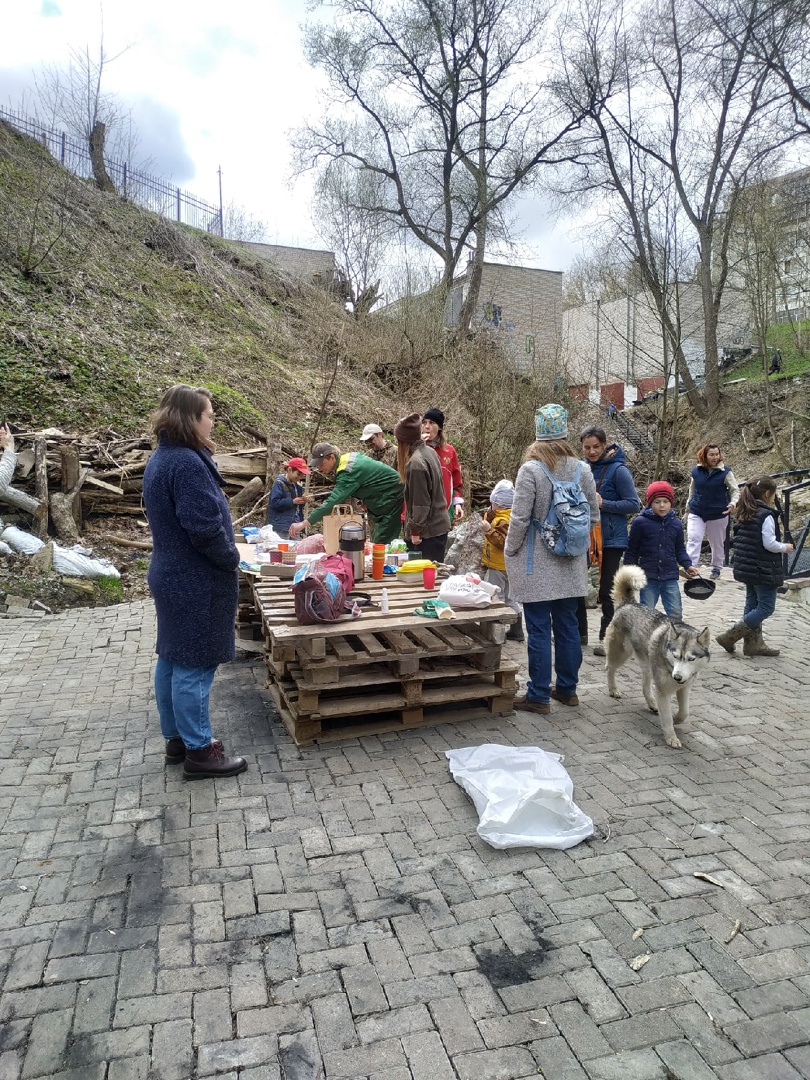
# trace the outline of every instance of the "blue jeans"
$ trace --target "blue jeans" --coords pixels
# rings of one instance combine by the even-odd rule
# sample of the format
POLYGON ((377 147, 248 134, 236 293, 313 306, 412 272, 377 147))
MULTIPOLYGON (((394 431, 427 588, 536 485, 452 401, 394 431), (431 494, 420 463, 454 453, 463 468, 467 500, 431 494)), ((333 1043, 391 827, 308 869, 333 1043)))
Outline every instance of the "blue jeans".
POLYGON ((673 619, 682 620, 682 602, 678 579, 668 581, 648 579, 647 585, 641 590, 639 600, 641 604, 654 608, 660 597, 667 616, 673 619))
POLYGON ((746 595, 743 620, 751 629, 758 630, 765 619, 772 615, 775 609, 777 596, 777 586, 746 584, 746 595))
POLYGON ((208 705, 210 691, 217 665, 210 667, 183 667, 159 657, 156 664, 154 681, 156 701, 160 719, 162 734, 166 740, 180 736, 187 749, 198 750, 210 745, 212 737, 208 705))
POLYGON ((529 679, 526 690, 526 698, 531 701, 549 703, 550 697, 552 670, 552 627, 554 635, 554 671, 556 675, 556 689, 566 697, 575 693, 582 659, 582 650, 577 615, 578 597, 571 597, 557 600, 540 602, 524 602, 523 609, 526 626, 529 679))

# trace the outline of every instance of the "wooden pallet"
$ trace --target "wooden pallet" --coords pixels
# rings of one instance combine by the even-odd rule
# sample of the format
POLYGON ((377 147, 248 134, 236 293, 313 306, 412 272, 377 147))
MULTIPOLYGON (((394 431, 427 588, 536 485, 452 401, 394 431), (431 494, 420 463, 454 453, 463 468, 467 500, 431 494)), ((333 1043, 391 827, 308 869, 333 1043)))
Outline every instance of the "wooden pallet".
POLYGON ((438 590, 427 591, 420 585, 365 581, 359 588, 371 594, 373 606, 379 604, 382 587, 388 587, 390 611, 383 615, 378 606, 366 608, 358 620, 347 615, 334 623, 305 627, 295 621, 293 596, 287 583, 260 578, 253 583, 256 608, 262 619, 270 690, 285 725, 298 746, 319 741, 446 722, 450 711, 454 721, 475 716, 508 715, 512 710, 517 666, 502 663, 502 646, 508 625, 518 616, 502 602, 485 609, 457 612, 455 620, 430 620, 413 613, 428 595, 436 595, 438 590))
MULTIPOLYGON (((462 681, 453 678, 448 685, 418 683, 419 699, 409 702, 406 696, 407 687, 403 685, 402 692, 386 692, 387 687, 373 686, 362 692, 317 700, 318 714, 307 714, 301 711, 299 689, 293 680, 270 680, 268 687, 283 723, 297 746, 304 746, 313 743, 398 731, 415 727, 430 726, 496 715, 507 716, 513 713, 515 669, 504 669, 485 681, 484 677, 467 677, 462 681)), ((312 702, 304 702, 304 708, 312 708, 312 702)))

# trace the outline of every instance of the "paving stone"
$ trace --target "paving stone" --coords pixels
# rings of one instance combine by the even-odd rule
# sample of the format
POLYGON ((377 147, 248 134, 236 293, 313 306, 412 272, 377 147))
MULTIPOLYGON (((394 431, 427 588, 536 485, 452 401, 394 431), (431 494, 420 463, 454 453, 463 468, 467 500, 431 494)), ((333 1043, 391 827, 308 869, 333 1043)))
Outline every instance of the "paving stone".
POLYGON ((194 1049, 192 1040, 193 1026, 190 1020, 164 1022, 154 1025, 151 1052, 151 1068, 153 1075, 159 1076, 164 1080, 184 1080, 193 1075, 193 1067, 194 1049))
POLYGON ((570 1001, 551 1006, 550 1013, 557 1028, 581 1062, 586 1062, 593 1058, 601 1057, 611 1052, 611 1047, 602 1034, 599 1027, 593 1022, 579 1003, 575 1001, 570 1001))
POLYGON ((718 1068, 717 1075, 722 1080, 803 1080, 801 1073, 796 1070, 786 1057, 780 1054, 766 1054, 749 1061, 742 1061, 718 1068))
POLYGON ((407 1059, 400 1039, 394 1039, 383 1042, 378 1042, 341 1051, 331 1051, 322 1055, 326 1075, 332 1080, 340 1080, 368 1076, 377 1071, 387 1072, 397 1068, 407 1068, 407 1059))
POLYGON ((621 1052, 606 1058, 600 1058, 584 1063, 587 1073, 591 1080, 671 1080, 661 1059, 650 1049, 621 1052))
POLYGON ((519 1080, 519 1078, 537 1075, 537 1065, 529 1050, 520 1046, 492 1051, 485 1051, 456 1055, 452 1061, 460 1080, 519 1080))
POLYGON ((764 1016, 726 1027, 723 1032, 738 1048, 746 1056, 783 1050, 795 1046, 806 1045, 810 1036, 810 1028, 797 1022, 792 1015, 788 1014, 764 1016))
POLYGON ((656 1045, 656 1052, 670 1072, 670 1077, 683 1078, 683 1080, 712 1080, 717 1075, 700 1056, 693 1046, 685 1039, 656 1045))
POLYGON ((238 1070, 265 1064, 272 1064, 277 1060, 278 1050, 278 1041, 274 1037, 266 1036, 239 1039, 228 1042, 199 1046, 197 1070, 199 1075, 207 1075, 224 1072, 229 1069, 238 1070))
POLYGON ((436 999, 429 1002, 429 1010, 447 1053, 451 1056, 471 1050, 483 1049, 484 1043, 478 1028, 461 995, 457 993, 455 996, 436 999))
POLYGON ((568 1045, 562 1037, 556 1035, 532 1044, 529 1048, 537 1062, 539 1074, 550 1080, 587 1080, 587 1075, 568 1045))

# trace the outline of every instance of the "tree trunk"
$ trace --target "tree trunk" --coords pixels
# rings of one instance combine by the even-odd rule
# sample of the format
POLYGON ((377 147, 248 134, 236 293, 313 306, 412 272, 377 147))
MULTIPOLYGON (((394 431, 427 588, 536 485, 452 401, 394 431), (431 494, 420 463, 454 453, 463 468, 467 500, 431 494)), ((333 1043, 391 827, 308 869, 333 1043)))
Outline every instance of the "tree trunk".
POLYGON ((48 531, 49 512, 47 466, 47 443, 44 437, 39 436, 34 439, 35 467, 35 494, 40 506, 36 514, 38 521, 38 535, 42 538, 47 537, 48 531))
MULTIPOLYGON (((72 446, 61 445, 60 449, 61 467, 61 490, 63 494, 70 495, 79 479, 80 473, 80 462, 78 450, 72 446)), ((77 534, 81 533, 82 525, 81 502, 79 498, 73 498, 71 502, 71 512, 75 523, 77 534)))
POLYGON ((720 389, 717 336, 718 314, 714 296, 711 261, 712 246, 708 237, 701 236, 701 255, 700 278, 704 324, 704 351, 705 397, 707 411, 710 415, 716 412, 720 403, 720 389))
POLYGON ((229 501, 230 509, 235 510, 247 506, 252 506, 261 496, 264 489, 264 482, 258 477, 254 477, 235 495, 229 501))
POLYGON ((467 292, 462 307, 459 320, 459 327, 465 338, 469 334, 473 317, 478 308, 485 253, 486 233, 486 221, 484 217, 479 223, 476 233, 476 244, 473 258, 468 265, 468 283, 467 292))
POLYGON ((0 503, 4 503, 13 507, 25 511, 38 519, 40 509, 40 505, 39 501, 26 493, 11 487, 9 487, 0 492, 0 503))
POLYGON ((89 136, 89 149, 94 180, 99 189, 106 192, 115 193, 116 188, 106 169, 104 154, 106 131, 106 125, 102 122, 97 120, 89 136))

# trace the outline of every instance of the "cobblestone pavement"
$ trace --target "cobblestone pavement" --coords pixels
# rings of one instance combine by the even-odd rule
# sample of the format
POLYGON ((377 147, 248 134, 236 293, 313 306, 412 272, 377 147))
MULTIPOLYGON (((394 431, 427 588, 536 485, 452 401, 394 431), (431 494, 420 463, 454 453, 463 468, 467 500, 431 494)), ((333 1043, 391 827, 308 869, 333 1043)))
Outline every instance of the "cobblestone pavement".
MULTIPOLYGON (((621 674, 622 701, 608 698, 600 662, 586 652, 578 708, 555 707, 549 718, 525 714, 296 750, 261 691, 264 667, 255 660, 223 667, 214 686, 216 733, 251 763, 239 779, 186 784, 178 768, 166 766, 150 687, 154 625, 149 603, 0 622, 0 1079, 138 1080, 350 1078, 496 1080, 542 1075, 549 1080, 741 1080, 810 1078, 810 900, 808 731, 810 610, 781 600, 766 635, 783 649, 777 660, 752 660, 715 650, 711 670, 697 689, 682 752, 664 746, 655 718, 645 711, 634 664, 621 674), (569 851, 493 851, 476 837, 473 807, 449 776, 443 750, 486 741, 537 745, 564 753, 579 805, 597 822, 596 836, 569 851)), ((724 579, 711 602, 686 604, 687 618, 716 630, 741 611, 742 589, 724 579)))

